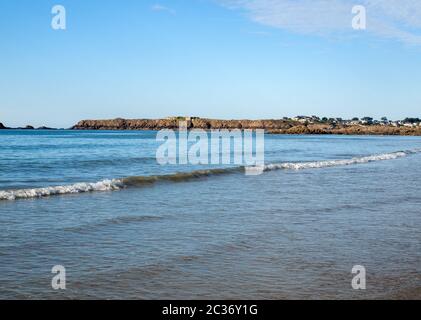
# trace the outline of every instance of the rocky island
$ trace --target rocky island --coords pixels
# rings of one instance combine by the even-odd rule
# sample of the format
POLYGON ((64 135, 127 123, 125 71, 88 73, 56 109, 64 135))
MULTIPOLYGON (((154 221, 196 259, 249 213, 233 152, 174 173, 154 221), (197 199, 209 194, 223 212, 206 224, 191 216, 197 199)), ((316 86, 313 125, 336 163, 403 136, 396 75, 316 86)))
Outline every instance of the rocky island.
POLYGON ((280 134, 329 134, 352 135, 400 135, 421 136, 421 120, 417 118, 409 118, 399 121, 390 121, 384 118, 380 121, 367 117, 361 119, 355 118, 351 120, 344 120, 340 118, 326 118, 299 116, 294 118, 290 118, 263 120, 226 120, 210 119, 194 117, 173 117, 162 119, 127 119, 93 120, 82 120, 70 129, 77 130, 147 130, 178 129, 180 121, 186 121, 188 129, 264 129, 267 133, 280 134))
POLYGON ((28 125, 24 127, 12 128, 4 126, 3 123, 0 123, 0 130, 5 129, 23 130, 58 130, 54 128, 51 128, 44 126, 37 128, 34 127, 30 125, 28 125))

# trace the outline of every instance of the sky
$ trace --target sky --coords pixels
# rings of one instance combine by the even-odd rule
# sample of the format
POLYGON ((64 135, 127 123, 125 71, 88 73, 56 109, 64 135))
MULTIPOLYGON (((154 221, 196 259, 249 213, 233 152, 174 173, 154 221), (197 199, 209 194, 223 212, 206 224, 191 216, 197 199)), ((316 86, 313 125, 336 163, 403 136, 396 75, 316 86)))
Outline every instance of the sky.
POLYGON ((83 119, 136 118, 158 118, 183 115, 227 119, 262 119, 301 115, 312 115, 347 118, 369 116, 377 118, 386 116, 390 119, 421 116, 421 0, 156 0, 10 0, 0 2, 0 122, 11 127, 30 125, 68 128, 83 119), (66 30, 55 30, 51 27, 52 7, 58 4, 66 8, 66 30), (366 30, 353 30, 353 5, 363 5, 368 13, 366 30))

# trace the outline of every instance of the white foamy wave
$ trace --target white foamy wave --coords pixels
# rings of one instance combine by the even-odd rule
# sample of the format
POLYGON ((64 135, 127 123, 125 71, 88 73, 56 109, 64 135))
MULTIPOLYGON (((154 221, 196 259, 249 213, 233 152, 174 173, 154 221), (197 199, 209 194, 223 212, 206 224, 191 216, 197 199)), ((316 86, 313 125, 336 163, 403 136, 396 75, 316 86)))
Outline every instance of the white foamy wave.
POLYGON ((361 157, 356 157, 351 159, 335 160, 331 160, 308 162, 289 163, 285 163, 269 164, 264 166, 263 170, 268 171, 282 169, 300 170, 304 169, 333 167, 367 163, 378 161, 392 160, 404 157, 409 154, 419 152, 418 151, 405 151, 376 155, 361 157))
POLYGON ((253 174, 254 171, 260 172, 282 169, 300 170, 302 169, 321 168, 352 165, 355 164, 360 164, 378 161, 391 160, 401 158, 411 154, 421 153, 421 149, 413 149, 415 150, 404 151, 361 157, 356 157, 351 159, 316 161, 312 162, 282 163, 277 163, 260 166, 229 168, 206 170, 202 170, 184 173, 180 173, 158 176, 130 177, 119 179, 105 180, 93 183, 78 183, 69 185, 40 188, 0 191, 0 200, 11 200, 33 198, 38 198, 56 195, 72 194, 99 191, 111 191, 133 186, 138 186, 158 182, 172 182, 187 181, 192 179, 224 174, 228 174, 238 172, 243 168, 249 174, 253 174))
POLYGON ((105 180, 93 183, 78 183, 70 185, 56 186, 40 188, 13 190, 0 191, 0 200, 12 200, 30 198, 34 198, 45 197, 54 195, 67 194, 72 194, 88 192, 99 191, 109 191, 118 190, 124 187, 124 185, 122 181, 118 179, 114 179, 112 180, 105 180))

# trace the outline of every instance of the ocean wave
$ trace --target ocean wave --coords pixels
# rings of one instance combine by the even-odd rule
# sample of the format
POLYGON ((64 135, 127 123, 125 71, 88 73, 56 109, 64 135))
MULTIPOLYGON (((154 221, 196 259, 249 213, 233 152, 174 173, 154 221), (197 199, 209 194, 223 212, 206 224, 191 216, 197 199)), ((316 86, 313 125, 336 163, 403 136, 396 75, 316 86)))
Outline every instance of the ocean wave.
POLYGON ((40 188, 0 191, 0 200, 11 200, 33 198, 38 198, 56 195, 72 194, 101 191, 112 191, 130 187, 139 187, 149 185, 160 182, 183 182, 212 176, 223 175, 255 170, 259 171, 286 170, 297 170, 323 168, 361 164, 379 161, 392 160, 405 157, 410 154, 421 153, 421 148, 412 150, 389 153, 338 160, 328 160, 308 162, 288 162, 268 164, 263 166, 245 167, 244 166, 203 170, 199 170, 188 172, 184 172, 165 175, 143 176, 136 176, 117 179, 105 180, 93 183, 78 183, 69 185, 40 188))
POLYGON ((125 216, 115 217, 107 219, 94 223, 89 223, 82 225, 77 226, 67 227, 63 229, 65 231, 79 233, 88 232, 92 232, 92 230, 110 226, 124 225, 127 224, 158 221, 164 218, 161 216, 154 216, 148 215, 146 216, 125 216))
POLYGON ((392 153, 368 156, 364 157, 357 157, 349 159, 335 160, 318 161, 310 162, 286 163, 270 164, 262 166, 264 171, 268 171, 280 169, 287 169, 298 170, 316 168, 323 168, 339 166, 346 166, 350 165, 368 163, 378 161, 392 160, 404 157, 413 152, 409 151, 401 151, 392 153))
POLYGON ((189 172, 182 172, 171 174, 166 175, 144 176, 139 176, 129 177, 121 179, 124 185, 128 187, 133 186, 139 186, 151 184, 158 182, 183 182, 191 180, 198 179, 211 176, 222 175, 244 171, 244 167, 230 167, 228 168, 224 168, 201 170, 197 170, 189 172))
POLYGON ((50 196, 55 195, 72 194, 89 192, 100 191, 109 191, 118 190, 124 187, 122 180, 118 179, 114 179, 110 180, 105 180, 93 183, 78 183, 70 185, 59 186, 55 186, 42 188, 22 189, 18 190, 12 190, 0 191, 0 200, 11 200, 31 198, 37 198, 50 196))

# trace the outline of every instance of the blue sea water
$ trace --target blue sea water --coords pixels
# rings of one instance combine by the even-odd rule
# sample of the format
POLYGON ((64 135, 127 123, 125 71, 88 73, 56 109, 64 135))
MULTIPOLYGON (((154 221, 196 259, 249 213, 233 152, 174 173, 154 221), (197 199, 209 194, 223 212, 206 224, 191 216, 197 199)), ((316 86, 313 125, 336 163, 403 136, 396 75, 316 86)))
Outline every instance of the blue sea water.
POLYGON ((240 171, 186 175, 179 175, 223 166, 158 165, 155 155, 157 148, 156 131, 50 131, 0 130, 0 298, 84 298, 174 299, 191 298, 283 299, 306 298, 421 298, 421 137, 265 135, 265 173, 249 177, 240 171), (66 290, 56 291, 51 288, 51 268, 56 265, 66 266, 66 290), (367 290, 354 290, 351 286, 353 265, 364 265, 367 273, 367 290), (154 177, 155 183, 148 183, 147 177, 154 177))

